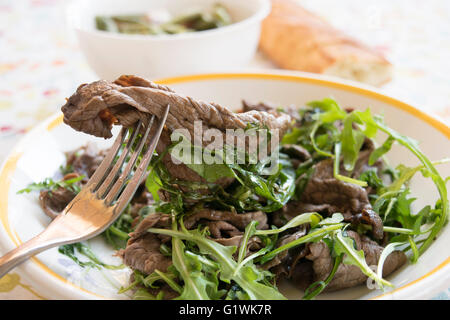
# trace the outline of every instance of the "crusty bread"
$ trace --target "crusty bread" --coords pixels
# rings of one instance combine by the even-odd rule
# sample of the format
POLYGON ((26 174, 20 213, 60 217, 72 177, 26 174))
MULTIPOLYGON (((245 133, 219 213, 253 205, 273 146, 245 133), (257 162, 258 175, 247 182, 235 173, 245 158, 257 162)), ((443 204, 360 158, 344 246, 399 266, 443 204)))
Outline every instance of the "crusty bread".
POLYGON ((342 33, 316 15, 306 10, 292 0, 272 0, 272 10, 269 16, 263 21, 260 42, 260 48, 265 54, 269 58, 281 68, 333 75, 359 81, 378 86, 390 80, 392 66, 381 54, 342 33))

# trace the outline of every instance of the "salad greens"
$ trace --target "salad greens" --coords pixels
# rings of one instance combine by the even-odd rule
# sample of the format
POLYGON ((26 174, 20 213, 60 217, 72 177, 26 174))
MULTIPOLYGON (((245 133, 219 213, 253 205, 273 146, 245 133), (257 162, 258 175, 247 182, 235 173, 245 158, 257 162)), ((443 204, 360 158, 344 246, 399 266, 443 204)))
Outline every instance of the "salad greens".
POLYGON ((223 27, 232 23, 232 19, 226 7, 218 3, 207 10, 199 11, 177 16, 168 20, 169 12, 158 10, 145 14, 127 15, 95 16, 95 22, 97 30, 127 34, 157 35, 162 34, 176 34, 188 32, 195 32, 223 27))
MULTIPOLYGON (((312 299, 328 287, 342 264, 356 266, 383 289, 394 286, 382 277, 385 260, 395 249, 407 252, 413 264, 433 241, 448 220, 449 210, 446 181, 436 170, 436 165, 448 162, 448 158, 434 163, 420 151, 417 142, 388 127, 380 116, 372 115, 371 111, 345 110, 332 98, 314 101, 300 110, 298 124, 282 137, 281 145, 298 145, 310 153, 311 158, 294 167, 290 156, 280 151, 277 159, 265 159, 257 163, 246 161, 242 164, 185 164, 205 179, 201 182, 176 180, 170 174, 162 160, 169 153, 173 152, 177 142, 152 159, 145 185, 146 190, 153 195, 154 203, 141 209, 141 216, 157 213, 170 215, 171 228, 148 228, 148 233, 169 236, 172 240, 161 245, 159 252, 172 258, 172 264, 165 273, 158 269, 148 275, 134 269, 134 281, 120 292, 135 290, 134 299, 164 299, 167 287, 178 295, 177 299, 286 299, 277 288, 276 277, 266 266, 274 259, 294 248, 303 248, 313 243, 322 242, 326 244, 333 260, 333 267, 326 279, 312 283, 305 292, 303 299, 312 299), (187 230, 182 220, 197 210, 205 208, 240 213, 260 210, 270 215, 284 207, 289 201, 300 200, 307 184, 314 172, 316 163, 331 158, 335 179, 367 189, 371 206, 382 219, 384 232, 383 247, 376 272, 369 267, 363 250, 357 249, 354 239, 347 235, 347 229, 369 237, 371 226, 356 227, 339 212, 327 217, 323 213, 311 212, 300 214, 278 227, 260 230, 257 221, 251 221, 243 232, 239 247, 220 244, 211 237, 208 227, 200 223, 196 229, 187 230), (417 211, 413 209, 415 198, 411 197, 410 180, 419 173, 433 182, 439 195, 437 203, 427 205, 417 211), (373 166, 382 160, 396 144, 405 148, 421 163, 413 168, 401 165, 394 168, 386 165, 383 170, 373 166), (387 135, 383 143, 372 151, 368 159, 369 168, 355 177, 354 171, 365 142, 373 139, 381 132, 387 135), (281 237, 296 231, 305 226, 305 234, 287 243, 280 244, 281 237), (262 244, 258 250, 251 251, 248 245, 254 238, 262 244), (274 173, 266 174, 270 161, 276 161, 274 173), (232 179, 231 185, 225 186, 215 182, 219 179, 232 179)), ((115 249, 123 247, 134 227, 132 214, 128 206, 123 214, 103 235, 115 249)), ((83 266, 96 264, 107 268, 85 246, 81 245, 64 246, 59 250, 76 261, 75 250, 89 258, 89 262, 76 262, 83 266)), ((27 192, 58 187, 71 188, 76 181, 59 181, 46 180, 40 184, 33 184, 19 192, 27 192)))
MULTIPOLYGON (((210 256, 220 267, 219 279, 227 283, 234 282, 243 290, 238 294, 241 298, 254 299, 281 299, 285 298, 272 286, 264 282, 270 273, 254 268, 250 261, 244 266, 237 270, 238 265, 233 256, 236 250, 236 246, 225 246, 218 243, 203 236, 198 230, 190 231, 186 230, 181 220, 181 231, 176 230, 160 229, 152 228, 148 231, 150 232, 172 236, 176 249, 180 249, 180 240, 185 240, 194 243, 197 247, 200 254, 210 256)), ((185 289, 187 284, 194 290, 194 294, 199 294, 203 291, 203 296, 198 295, 196 299, 211 299, 210 295, 206 295, 205 286, 209 284, 204 279, 203 274, 196 275, 194 280, 184 267, 176 270, 182 270, 181 276, 185 284, 185 289)), ((183 265, 179 259, 183 257, 177 256, 178 251, 173 253, 173 258, 175 253, 174 265, 183 265)), ((212 292, 217 295, 217 285, 212 292)), ((186 293, 186 296, 193 296, 186 293)))
MULTIPOLYGON (((184 199, 199 199, 205 205, 229 208, 238 212, 253 210, 261 210, 265 212, 273 212, 285 205, 288 201, 299 198, 313 170, 314 163, 327 158, 333 159, 333 174, 336 179, 364 187, 371 187, 374 191, 369 197, 376 212, 382 217, 389 241, 381 256, 378 272, 374 272, 366 263, 363 251, 355 249, 353 240, 345 235, 345 229, 351 226, 344 222, 342 215, 336 214, 331 218, 324 219, 317 213, 302 214, 296 217, 280 228, 265 230, 256 230, 255 223, 249 224, 243 236, 243 245, 238 251, 234 275, 238 274, 248 264, 256 270, 282 252, 301 245, 322 240, 328 244, 335 259, 333 270, 325 281, 312 284, 305 294, 304 299, 310 299, 324 290, 333 277, 341 263, 355 265, 366 275, 371 278, 382 288, 391 287, 391 283, 382 278, 382 268, 386 258, 394 250, 399 248, 412 252, 411 262, 415 262, 433 240, 448 218, 448 203, 446 186, 444 180, 438 173, 433 163, 422 154, 415 141, 400 134, 385 125, 382 118, 371 114, 370 110, 346 112, 332 99, 310 102, 307 108, 300 110, 301 120, 300 126, 294 128, 283 137, 282 144, 299 144, 311 153, 313 160, 302 164, 296 169, 292 168, 281 153, 276 179, 262 175, 260 170, 263 165, 257 166, 228 165, 239 184, 234 194, 208 186, 213 192, 208 198, 196 197, 168 188, 173 182, 154 168, 152 179, 147 180, 149 189, 155 190, 159 188, 176 194, 181 204, 171 213, 177 217, 182 217, 186 211, 183 203, 184 199), (352 178, 349 173, 353 171, 365 139, 373 139, 379 131, 388 135, 384 143, 370 154, 369 165, 373 165, 388 153, 394 145, 398 144, 410 150, 422 164, 414 168, 408 168, 401 165, 396 168, 387 168, 383 174, 394 177, 390 183, 372 167, 356 178, 352 178), (419 172, 432 179, 441 197, 432 210, 430 205, 416 213, 410 208, 415 199, 410 197, 408 184, 412 177, 419 172), (277 235, 299 224, 306 224, 310 226, 309 232, 304 236, 281 246, 275 246, 276 238, 270 239, 269 235, 277 235), (245 257, 245 245, 251 236, 260 237, 267 245, 262 249, 245 257), (341 160, 345 174, 341 173, 341 160), (276 190, 284 190, 279 195, 276 190), (335 123, 341 123, 340 128, 335 123)), ((203 246, 199 253, 214 259, 225 270, 218 274, 222 281, 234 281, 238 287, 246 292, 246 298, 253 298, 252 286, 237 282, 228 276, 229 268, 235 264, 220 259, 226 256, 231 257, 233 249, 217 258, 217 251, 206 250, 203 246)), ((149 229, 149 232, 171 235, 177 242, 194 243, 201 248, 202 241, 212 241, 199 234, 195 237, 191 231, 177 230, 149 229)), ((208 172, 208 164, 196 167, 199 174, 208 172)), ((216 172, 229 172, 225 166, 216 172)), ((262 279, 262 276, 255 275, 254 279, 262 279)), ((187 281, 185 273, 182 282, 187 281)), ((269 272, 266 281, 270 281, 269 272)))
POLYGON ((99 260, 99 259, 95 254, 90 248, 90 247, 83 243, 76 243, 74 244, 63 245, 58 248, 59 252, 67 256, 80 266, 85 267, 97 268, 98 269, 102 267, 113 270, 117 269, 121 269, 125 267, 124 265, 117 266, 106 264, 99 260), (78 252, 89 260, 86 261, 81 261, 74 252, 78 252))
POLYGON ((81 175, 70 179, 55 181, 51 178, 45 178, 42 182, 34 183, 29 184, 27 187, 18 191, 18 194, 29 193, 35 191, 47 190, 51 192, 52 190, 56 190, 58 188, 63 188, 76 193, 80 192, 80 187, 77 183, 84 179, 85 175, 81 175))

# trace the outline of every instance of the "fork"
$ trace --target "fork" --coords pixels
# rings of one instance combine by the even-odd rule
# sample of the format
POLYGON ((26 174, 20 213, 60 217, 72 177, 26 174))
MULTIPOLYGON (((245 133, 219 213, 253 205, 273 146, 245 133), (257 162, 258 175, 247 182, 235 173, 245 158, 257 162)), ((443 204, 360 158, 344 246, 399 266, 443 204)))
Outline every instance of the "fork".
POLYGON ((105 157, 90 179, 77 195, 66 207, 47 227, 44 231, 6 254, 0 258, 0 278, 16 266, 33 256, 52 247, 74 243, 89 239, 103 232, 117 219, 128 204, 139 186, 146 172, 167 118, 170 106, 168 104, 159 122, 156 132, 149 141, 148 146, 133 174, 132 172, 143 149, 155 119, 154 114, 146 124, 141 120, 131 129, 123 128, 105 157), (120 155, 118 155, 123 146, 126 136, 130 136, 120 155), (125 168, 121 170, 127 158, 128 158, 125 168), (140 144, 132 151, 136 143, 140 144), (113 163, 117 156, 117 161, 113 163))

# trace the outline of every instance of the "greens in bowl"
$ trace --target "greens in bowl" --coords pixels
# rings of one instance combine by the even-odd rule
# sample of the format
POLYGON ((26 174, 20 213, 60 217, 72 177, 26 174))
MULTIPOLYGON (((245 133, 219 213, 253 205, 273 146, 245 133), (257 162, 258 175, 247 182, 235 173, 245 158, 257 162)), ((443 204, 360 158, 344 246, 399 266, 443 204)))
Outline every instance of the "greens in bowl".
MULTIPOLYGON (((315 101, 300 109, 243 102, 243 113, 234 113, 219 105, 195 100, 176 93, 168 88, 137 77, 123 76, 113 82, 99 81, 81 86, 62 108, 65 123, 82 132, 108 138, 113 124, 130 125, 153 114, 159 116, 163 106, 170 103, 171 107, 165 129, 145 181, 124 213, 103 235, 133 271, 131 283, 121 291, 132 291, 136 299, 285 299, 277 286, 281 279, 285 279, 304 291, 303 299, 311 299, 324 291, 332 291, 363 284, 387 288, 392 285, 385 277, 403 265, 407 259, 414 263, 430 245, 448 219, 448 202, 445 181, 434 167, 445 159, 433 163, 419 150, 417 143, 386 126, 382 118, 367 111, 344 109, 331 99, 315 101), (414 213, 411 208, 414 198, 410 193, 408 183, 415 174, 421 174, 433 181, 441 198, 414 213), (186 141, 183 137, 196 135, 195 121, 201 121, 201 134, 226 142, 227 130, 241 130, 249 140, 256 135, 257 148, 229 143, 211 147, 212 139, 186 141), (403 146, 419 159, 421 165, 412 168, 401 165, 393 169, 385 159, 394 143, 403 146), (378 133, 386 134, 385 142, 377 146, 373 140, 378 133), (258 157, 264 141, 270 146, 265 156, 258 157), (197 152, 203 156, 196 161, 191 158, 197 152), (234 161, 209 161, 229 157, 234 161)), ((30 186, 28 190, 42 189, 39 196, 46 214, 57 214, 85 183, 101 160, 103 152, 87 146, 70 153, 60 181, 49 180, 30 186)), ((83 244, 59 248, 61 252, 86 265, 110 268, 117 267, 104 264, 83 244), (79 261, 80 254, 88 258, 79 261)))
POLYGON ((176 34, 188 32, 196 32, 219 28, 231 24, 232 20, 227 8, 220 3, 216 3, 208 10, 193 12, 179 16, 171 17, 168 11, 162 10, 155 10, 145 14, 104 16, 95 16, 96 28, 101 31, 114 32, 124 34, 156 35, 163 34, 176 34))

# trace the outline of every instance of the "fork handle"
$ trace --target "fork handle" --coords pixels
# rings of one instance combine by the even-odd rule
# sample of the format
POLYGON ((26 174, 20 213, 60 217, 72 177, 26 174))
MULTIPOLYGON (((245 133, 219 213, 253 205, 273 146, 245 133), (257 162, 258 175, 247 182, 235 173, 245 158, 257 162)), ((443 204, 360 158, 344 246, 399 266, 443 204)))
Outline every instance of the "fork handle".
POLYGON ((57 233, 53 232, 53 228, 48 228, 36 236, 25 242, 16 248, 6 253, 4 256, 0 257, 0 279, 11 270, 31 257, 45 250, 56 246, 64 243, 64 241, 59 237, 57 233))

